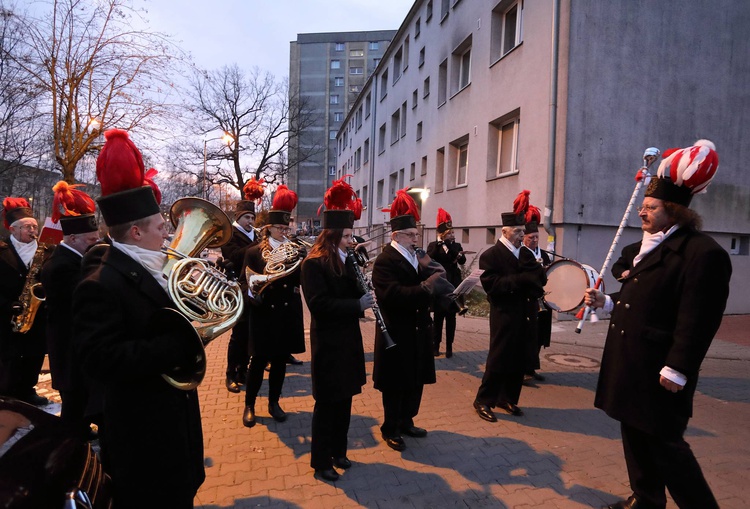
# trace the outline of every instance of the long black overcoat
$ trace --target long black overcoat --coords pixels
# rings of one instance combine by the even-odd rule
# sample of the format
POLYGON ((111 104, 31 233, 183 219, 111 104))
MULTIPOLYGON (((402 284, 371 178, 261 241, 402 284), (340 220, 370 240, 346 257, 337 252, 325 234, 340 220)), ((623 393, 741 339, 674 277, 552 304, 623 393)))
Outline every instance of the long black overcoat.
POLYGON ((605 346, 595 400, 595 404, 613 418, 649 433, 682 433, 692 415, 692 404, 701 364, 720 324, 728 296, 732 268, 728 254, 710 236, 685 228, 680 228, 644 257, 623 281, 620 293, 612 295, 615 302, 605 346), (683 390, 673 393, 660 386, 659 373, 663 366, 668 366, 687 376, 687 384, 683 390))
POLYGON ((111 461, 116 500, 120 507, 139 507, 145 500, 153 507, 168 507, 179 497, 196 491, 204 479, 202 426, 197 390, 185 391, 173 388, 160 375, 183 360, 188 349, 183 350, 179 347, 191 339, 175 331, 154 337, 152 319, 157 309, 174 307, 167 293, 144 267, 116 248, 102 245, 96 249, 104 252, 99 263, 80 283, 74 293, 74 342, 84 373, 104 387, 105 448, 111 461))
POLYGON ((84 385, 80 365, 75 355, 72 342, 73 330, 73 292, 81 278, 81 268, 82 256, 64 245, 58 245, 49 260, 44 264, 41 274, 41 278, 46 297, 47 319, 46 336, 52 382, 52 386, 57 390, 68 391, 81 389, 84 385))
POLYGON ((337 275, 328 266, 322 258, 306 259, 302 265, 301 280, 304 297, 311 314, 310 338, 312 361, 311 365, 313 398, 322 401, 333 401, 346 399, 361 392, 362 386, 366 383, 365 360, 359 319, 363 314, 360 309, 359 299, 364 293, 359 286, 351 262, 345 265, 343 274, 337 275))
MULTIPOLYGON (((262 292, 260 303, 254 302, 250 305, 250 337, 248 351, 251 356, 256 355, 268 358, 287 355, 291 353, 301 353, 305 351, 303 312, 300 290, 300 268, 298 267, 291 273, 268 284, 262 292)), ((266 263, 263 257, 263 250, 271 249, 268 240, 264 240, 247 250, 243 267, 249 267, 257 273, 263 274, 266 263)))
POLYGON ((380 328, 376 327, 374 366, 373 378, 375 388, 379 390, 396 389, 434 383, 436 379, 432 342, 432 324, 429 311, 432 296, 421 284, 427 277, 420 266, 419 272, 394 248, 389 243, 375 261, 372 273, 372 282, 378 304, 390 335, 397 346, 387 349, 380 328))
POLYGON ((221 247, 222 256, 225 261, 231 262, 232 266, 231 270, 243 286, 243 289, 246 289, 246 281, 244 267, 244 261, 247 250, 259 243, 257 236, 252 240, 236 226, 233 226, 231 239, 225 245, 221 247))
POLYGON ((525 358, 528 343, 536 334, 536 312, 538 308, 537 299, 531 295, 532 290, 528 282, 529 278, 544 278, 544 270, 539 264, 537 273, 522 274, 518 260, 502 242, 499 241, 480 256, 479 268, 484 270, 480 280, 490 305, 490 343, 485 370, 491 372, 514 373, 523 372, 525 368, 525 358))
POLYGON ((427 254, 445 268, 447 280, 456 287, 461 283, 462 279, 460 266, 466 262, 466 258, 461 244, 457 242, 446 243, 442 241, 433 241, 428 246, 426 250, 427 254))

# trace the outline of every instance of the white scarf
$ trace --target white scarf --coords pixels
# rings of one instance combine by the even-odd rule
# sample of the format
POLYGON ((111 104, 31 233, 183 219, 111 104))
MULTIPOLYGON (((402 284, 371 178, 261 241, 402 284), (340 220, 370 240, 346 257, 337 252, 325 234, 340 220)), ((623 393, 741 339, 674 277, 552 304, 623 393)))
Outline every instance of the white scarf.
POLYGON ((640 251, 633 261, 633 265, 634 267, 650 252, 655 249, 655 248, 675 231, 680 227, 676 224, 671 227, 667 232, 657 232, 653 234, 644 231, 640 251))
POLYGON ((285 241, 281 241, 277 240, 270 236, 267 239, 272 249, 273 250, 274 250, 281 246, 285 241))
POLYGON ((343 251, 342 249, 338 248, 338 253, 342 263, 346 264, 346 260, 348 255, 347 252, 343 251))
POLYGON ((251 230, 246 230, 235 221, 234 220, 233 225, 248 237, 251 241, 255 241, 255 232, 251 227, 251 230))
POLYGON ((519 258, 520 248, 520 247, 516 248, 510 241, 503 236, 502 235, 499 239, 501 243, 507 247, 516 258, 519 258))
POLYGON ((167 255, 159 251, 154 251, 142 248, 138 246, 130 244, 125 244, 112 240, 112 246, 118 249, 143 266, 155 279, 166 292, 168 288, 168 281, 162 271, 167 260, 167 255))
POLYGON ((394 240, 392 240, 390 244, 395 249, 412 265, 415 270, 418 270, 418 263, 416 253, 413 254, 408 251, 409 250, 394 240))
POLYGON ((23 243, 19 241, 14 237, 10 236, 11 241, 13 246, 21 259, 27 268, 29 268, 38 247, 38 244, 36 240, 34 240, 28 243, 23 243))

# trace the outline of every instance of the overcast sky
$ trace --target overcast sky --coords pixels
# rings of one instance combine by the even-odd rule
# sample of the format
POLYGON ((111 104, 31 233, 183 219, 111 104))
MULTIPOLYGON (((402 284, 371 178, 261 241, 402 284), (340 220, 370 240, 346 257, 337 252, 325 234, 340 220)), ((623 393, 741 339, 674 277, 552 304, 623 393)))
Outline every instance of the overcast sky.
POLYGON ((274 74, 278 80, 289 75, 289 43, 296 39, 298 33, 377 30, 394 30, 398 28, 412 5, 412 0, 161 0, 136 0, 135 5, 144 7, 148 12, 147 16, 152 29, 172 35, 181 47, 190 53, 200 68, 215 69, 234 62, 244 69, 250 69, 255 66, 274 74))

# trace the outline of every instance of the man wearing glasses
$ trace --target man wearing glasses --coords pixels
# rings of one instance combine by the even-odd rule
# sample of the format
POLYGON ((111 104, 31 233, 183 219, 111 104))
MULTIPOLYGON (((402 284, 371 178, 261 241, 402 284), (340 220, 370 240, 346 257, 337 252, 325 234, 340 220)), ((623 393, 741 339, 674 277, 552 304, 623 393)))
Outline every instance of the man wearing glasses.
POLYGON ((404 190, 400 190, 391 207, 391 241, 376 258, 372 273, 372 280, 378 304, 390 335, 396 345, 388 349, 380 327, 376 329, 373 379, 375 388, 381 392, 384 409, 384 421, 381 427, 382 437, 388 447, 401 452, 407 447, 401 435, 420 438, 427 436, 427 431, 414 425, 414 419, 419 411, 424 385, 436 382, 431 332, 430 305, 437 286, 444 270, 435 262, 442 273, 431 271, 430 257, 422 252, 423 256, 419 257, 416 251, 419 235, 416 225, 419 217, 415 202, 404 190))
MULTIPOLYGON (((29 203, 23 198, 8 197, 3 202, 3 216, 5 228, 9 230, 10 236, 0 241, 0 395, 12 397, 40 407, 48 403, 47 398, 38 395, 34 389, 43 363, 46 351, 45 332, 46 317, 42 306, 38 311, 30 330, 22 334, 13 331, 11 321, 24 311, 20 300, 30 268, 38 249, 38 224, 32 213, 29 203)), ((51 255, 53 249, 44 247, 44 261, 51 255)))

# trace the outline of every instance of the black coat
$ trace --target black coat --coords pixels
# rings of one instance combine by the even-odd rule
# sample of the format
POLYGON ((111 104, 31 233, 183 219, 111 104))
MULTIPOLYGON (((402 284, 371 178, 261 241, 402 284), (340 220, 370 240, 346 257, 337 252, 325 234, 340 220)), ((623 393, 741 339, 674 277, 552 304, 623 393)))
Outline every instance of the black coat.
POLYGON ((728 254, 708 235, 681 227, 642 259, 624 280, 619 294, 612 295, 615 304, 605 345, 596 395, 595 404, 613 418, 648 433, 682 433, 692 415, 692 403, 701 364, 720 324, 728 296, 732 268, 728 254), (687 384, 683 390, 673 394, 659 384, 659 372, 666 365, 687 376, 687 384))
POLYGON ((258 244, 259 240, 256 233, 255 239, 252 240, 236 226, 232 227, 232 235, 229 241, 225 245, 221 247, 222 256, 226 262, 231 262, 231 270, 243 286, 244 290, 246 281, 244 266, 244 261, 246 253, 249 248, 258 244))
POLYGON ((456 287, 459 285, 462 280, 460 265, 464 265, 466 261, 466 256, 462 253, 463 249, 460 243, 454 241, 448 243, 441 241, 432 241, 427 248, 427 253, 431 258, 439 263, 445 268, 447 280, 456 287))
POLYGON ((388 243, 374 262, 372 280, 378 305, 385 321, 388 332, 397 346, 386 350, 382 332, 376 327, 374 366, 373 378, 377 390, 396 389, 434 383, 436 380, 431 331, 432 324, 429 311, 432 296, 421 284, 427 277, 420 266, 419 272, 394 248, 388 243))
POLYGON ((480 280, 490 304, 490 343, 485 371, 493 372, 516 373, 525 371, 525 358, 528 343, 536 334, 536 314, 538 307, 536 294, 540 282, 546 282, 545 272, 540 263, 532 270, 522 273, 519 261, 503 243, 499 241, 480 256, 479 268, 484 270, 480 280))
POLYGON ((193 496, 205 478, 203 463, 203 442, 200 411, 197 390, 183 391, 170 386, 160 374, 185 361, 185 349, 180 346, 191 339, 175 330, 155 336, 151 321, 159 308, 174 308, 171 299, 150 273, 140 264, 115 247, 102 247, 103 253, 99 265, 85 277, 74 292, 74 328, 77 332, 74 342, 84 373, 104 386, 105 398, 104 406, 105 440, 103 445, 110 461, 117 505, 124 507, 136 507, 146 493, 153 507, 168 507, 178 497, 193 496))
POLYGON ((640 251, 641 245, 641 241, 625 246, 622 250, 621 255, 617 261, 613 265, 611 271, 612 275, 619 281, 623 278, 622 274, 627 270, 631 270, 633 261, 640 251))
POLYGON ((316 400, 327 401, 343 400, 361 392, 361 388, 366 382, 365 361, 359 319, 363 314, 360 309, 359 299, 364 293, 359 286, 351 262, 345 265, 343 274, 337 276, 321 258, 306 259, 302 265, 301 280, 304 296, 311 314, 310 336, 312 360, 311 367, 313 396, 316 400))
MULTIPOLYGON (((13 357, 24 355, 43 355, 46 351, 46 340, 45 336, 46 322, 46 308, 43 302, 40 306, 33 324, 29 331, 23 334, 13 332, 11 326, 12 319, 11 306, 18 301, 25 285, 28 269, 18 255, 9 238, 0 240, 0 358, 13 357)), ((55 246, 45 246, 45 261, 50 257, 55 246)))
MULTIPOLYGON (((248 350, 251 356, 256 355, 266 358, 285 356, 291 353, 301 353, 305 351, 303 312, 300 290, 300 270, 298 266, 293 272, 268 284, 262 292, 260 303, 254 302, 250 305, 250 338, 248 350)), ((266 263, 263 257, 263 250, 271 249, 269 243, 265 240, 247 250, 243 267, 249 267, 257 273, 263 274, 266 263)))
POLYGON ((63 245, 58 245, 49 260, 44 266, 41 273, 41 279, 46 294, 47 320, 46 336, 52 382, 53 387, 62 391, 68 391, 81 389, 83 383, 80 365, 74 353, 72 341, 73 331, 73 307, 72 303, 74 290, 81 279, 81 266, 82 256, 78 253, 63 245))

